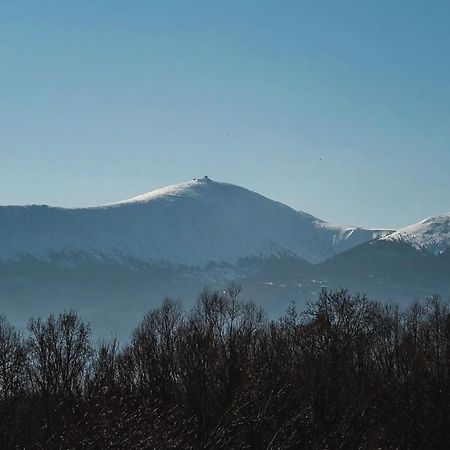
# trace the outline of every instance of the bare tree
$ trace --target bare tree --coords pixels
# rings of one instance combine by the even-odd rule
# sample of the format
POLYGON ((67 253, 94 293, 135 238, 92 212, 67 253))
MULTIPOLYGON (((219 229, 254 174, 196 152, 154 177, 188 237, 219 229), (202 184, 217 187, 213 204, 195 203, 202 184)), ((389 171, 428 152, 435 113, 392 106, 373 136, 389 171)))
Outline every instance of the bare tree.
POLYGON ((80 395, 84 386, 85 376, 92 353, 92 345, 90 341, 90 327, 83 323, 75 312, 71 311, 61 314, 56 319, 52 314, 45 322, 39 318, 30 320, 28 326, 29 333, 28 344, 30 376, 33 387, 43 396, 58 396, 67 397, 80 395))

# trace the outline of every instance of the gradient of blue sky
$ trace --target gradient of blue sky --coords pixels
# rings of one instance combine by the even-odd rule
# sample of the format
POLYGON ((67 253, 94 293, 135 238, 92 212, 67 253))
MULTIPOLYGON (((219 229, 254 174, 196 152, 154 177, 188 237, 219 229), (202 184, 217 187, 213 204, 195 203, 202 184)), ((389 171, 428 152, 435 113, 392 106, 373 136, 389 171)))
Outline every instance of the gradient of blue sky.
POLYGON ((285 1, 193 1, 98 1, 41 1, 0 0, 0 204, 42 203, 65 206, 80 206, 106 203, 206 174, 215 179, 239 184, 332 222, 374 226, 401 227, 429 215, 450 211, 450 1, 285 1))

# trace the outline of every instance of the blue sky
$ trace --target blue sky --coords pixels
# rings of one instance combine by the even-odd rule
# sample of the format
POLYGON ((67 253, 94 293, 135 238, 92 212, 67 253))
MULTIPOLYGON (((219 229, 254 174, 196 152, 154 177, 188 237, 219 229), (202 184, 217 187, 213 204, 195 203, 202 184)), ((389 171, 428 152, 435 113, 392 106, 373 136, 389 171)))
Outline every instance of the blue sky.
POLYGON ((329 221, 377 227, 401 227, 427 216, 450 211, 450 2, 444 1, 230 1, 113 1, 44 1, 0 0, 0 204, 41 204, 79 206, 106 203, 206 174, 215 179, 239 184, 329 221))

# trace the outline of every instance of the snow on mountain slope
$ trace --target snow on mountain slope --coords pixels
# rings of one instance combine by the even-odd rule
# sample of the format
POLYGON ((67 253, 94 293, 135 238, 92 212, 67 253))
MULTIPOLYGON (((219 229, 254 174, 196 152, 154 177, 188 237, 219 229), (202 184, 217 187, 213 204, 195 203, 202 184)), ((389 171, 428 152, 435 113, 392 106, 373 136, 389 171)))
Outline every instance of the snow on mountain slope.
POLYGON ((418 223, 401 229, 381 239, 389 242, 404 242, 409 244, 418 250, 438 254, 443 252, 450 248, 450 213, 431 217, 425 219, 418 223))
POLYGON ((96 207, 74 209, 42 206, 10 206, 0 207, 0 260, 15 260, 25 255, 46 259, 62 255, 70 259, 70 254, 82 254, 103 260, 122 261, 132 258, 147 262, 201 266, 211 262, 237 263, 241 258, 290 254, 315 264, 365 241, 390 234, 389 230, 370 230, 332 225, 241 187, 204 178, 164 188, 117 203, 96 207))

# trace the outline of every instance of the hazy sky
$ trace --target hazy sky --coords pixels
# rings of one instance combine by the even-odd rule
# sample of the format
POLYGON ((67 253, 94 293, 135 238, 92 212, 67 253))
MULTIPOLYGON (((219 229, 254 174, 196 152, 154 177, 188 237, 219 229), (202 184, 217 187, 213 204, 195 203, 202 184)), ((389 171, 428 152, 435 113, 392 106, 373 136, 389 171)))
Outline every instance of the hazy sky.
POLYGON ((79 206, 106 203, 206 174, 215 179, 239 184, 329 221, 369 226, 401 227, 433 214, 450 212, 450 1, 337 1, 187 0, 137 1, 44 1, 0 0, 0 204, 41 204, 79 206))

